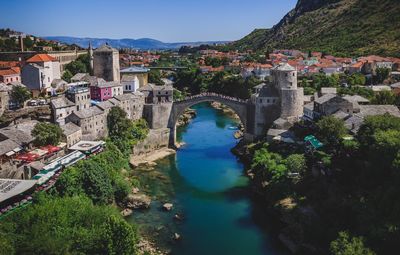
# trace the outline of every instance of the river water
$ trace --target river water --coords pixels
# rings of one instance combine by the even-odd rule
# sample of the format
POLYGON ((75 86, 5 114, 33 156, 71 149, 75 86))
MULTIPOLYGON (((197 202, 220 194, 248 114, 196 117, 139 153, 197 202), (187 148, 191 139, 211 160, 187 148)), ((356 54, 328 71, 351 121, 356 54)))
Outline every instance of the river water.
POLYGON ((272 236, 270 230, 273 222, 269 222, 269 218, 251 197, 248 187, 248 178, 243 175, 243 166, 230 151, 237 143, 233 136, 238 122, 207 104, 199 104, 194 107, 197 112, 197 117, 187 126, 179 129, 178 138, 186 144, 174 155, 159 161, 157 167, 143 167, 136 170, 138 177, 141 182, 141 189, 145 191, 155 199, 149 210, 134 213, 130 219, 140 225, 140 232, 154 241, 159 245, 177 255, 238 255, 287 254, 284 250, 272 236), (174 203, 173 211, 168 212, 162 210, 161 205, 166 202, 174 203), (178 233, 182 238, 178 241, 172 240, 173 233, 178 233), (175 214, 179 215, 183 220, 174 219, 175 214))

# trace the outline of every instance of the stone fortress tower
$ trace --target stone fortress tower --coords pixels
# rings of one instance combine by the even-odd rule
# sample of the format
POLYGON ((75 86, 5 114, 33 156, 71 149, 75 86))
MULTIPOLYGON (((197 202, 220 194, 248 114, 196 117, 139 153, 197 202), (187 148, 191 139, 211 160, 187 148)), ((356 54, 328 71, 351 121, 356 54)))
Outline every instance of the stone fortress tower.
POLYGON ((118 50, 113 48, 107 44, 105 44, 93 51, 93 72, 94 76, 101 78, 107 81, 111 81, 118 82, 120 81, 120 73, 119 54, 118 50))
POLYGON ((304 93, 303 88, 298 88, 297 83, 297 72, 295 68, 286 63, 283 63, 271 69, 271 77, 270 81, 256 86, 255 94, 252 94, 251 101, 254 106, 254 133, 255 137, 264 135, 269 127, 274 126, 281 129, 285 129, 293 123, 298 120, 303 113, 303 100, 304 93))
POLYGON ((304 93, 303 88, 298 88, 297 83, 297 72, 295 68, 286 63, 275 67, 271 70, 272 80, 272 85, 278 92, 280 96, 280 105, 281 111, 280 118, 284 118, 284 119, 292 117, 296 118, 302 115, 303 111, 303 99, 304 93))

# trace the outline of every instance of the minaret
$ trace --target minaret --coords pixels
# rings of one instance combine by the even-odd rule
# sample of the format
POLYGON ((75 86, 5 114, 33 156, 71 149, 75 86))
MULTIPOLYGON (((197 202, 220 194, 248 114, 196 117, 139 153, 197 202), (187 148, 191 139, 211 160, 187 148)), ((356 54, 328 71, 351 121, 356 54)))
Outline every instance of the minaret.
POLYGON ((89 46, 88 50, 90 63, 90 74, 93 75, 94 65, 93 49, 90 40, 89 42, 89 46))

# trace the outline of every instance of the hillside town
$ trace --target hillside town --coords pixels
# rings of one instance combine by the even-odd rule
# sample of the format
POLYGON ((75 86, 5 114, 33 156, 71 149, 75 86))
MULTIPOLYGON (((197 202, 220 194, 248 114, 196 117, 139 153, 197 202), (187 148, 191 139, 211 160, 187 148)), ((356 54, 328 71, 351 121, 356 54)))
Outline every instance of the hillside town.
MULTIPOLYGON (((316 52, 305 53, 297 50, 277 50, 267 54, 233 51, 224 52, 210 49, 193 52, 118 50, 105 43, 94 50, 90 44, 88 49, 58 52, 48 47, 34 50, 0 54, 0 61, 0 184, 1 188, 0 205, 0 217, 10 214, 17 208, 23 208, 31 203, 35 193, 48 190, 55 184, 65 168, 103 151, 109 132, 108 116, 112 108, 118 107, 123 110, 130 121, 145 119, 150 130, 152 141, 145 145, 147 151, 176 145, 176 120, 188 107, 203 101, 217 101, 231 108, 242 122, 242 129, 237 137, 249 142, 264 139, 269 142, 276 142, 286 144, 305 143, 310 150, 318 150, 323 144, 312 135, 303 141, 291 130, 297 124, 312 128, 322 117, 331 116, 344 122, 349 137, 355 136, 367 117, 387 114, 400 118, 399 101, 377 101, 376 97, 400 97, 400 58, 369 56, 354 58, 337 57, 316 52), (215 77, 235 77, 246 81, 254 79, 256 85, 251 87, 250 97, 235 94, 224 95, 222 91, 204 90, 194 95, 188 88, 182 89, 175 86, 184 71, 195 69, 198 76, 215 77), (34 131, 37 124, 44 122, 56 125, 62 129, 62 140, 59 144, 36 145, 34 131), (81 60, 83 55, 88 61, 87 72, 70 71, 71 67, 81 60), (317 85, 315 76, 322 79, 317 85)), ((143 147, 132 149, 142 154, 143 147)))
MULTIPOLYGON (((121 53, 107 44, 95 49, 89 47, 87 51, 90 61, 90 73, 75 73, 68 81, 62 80, 65 64, 45 51, 39 52, 19 61, 0 61, 0 84, 1 106, 0 111, 4 124, 0 130, 1 138, 1 156, 0 177, 6 179, 30 180, 38 178, 46 164, 59 160, 69 151, 74 152, 80 145, 95 143, 91 151, 107 136, 107 115, 111 108, 117 106, 125 111, 129 119, 134 120, 145 118, 151 123, 147 105, 172 103, 173 79, 162 79, 169 84, 163 85, 156 85, 149 83, 150 68, 157 67, 157 63, 162 60, 161 54, 166 55, 173 59, 194 59, 201 73, 213 73, 233 70, 243 78, 254 77, 261 82, 253 88, 253 95, 247 101, 254 105, 256 110, 254 139, 266 135, 269 140, 279 139, 288 140, 297 139, 288 133, 288 129, 301 119, 311 123, 325 116, 331 116, 344 120, 350 134, 355 135, 365 117, 386 114, 400 117, 400 111, 396 105, 374 104, 367 98, 353 93, 348 95, 338 92, 339 88, 322 84, 321 88, 310 95, 305 95, 303 86, 297 79, 307 80, 315 74, 330 76, 345 74, 350 75, 356 74, 364 76, 365 82, 361 86, 373 93, 387 91, 400 95, 400 59, 371 56, 355 58, 344 58, 325 55, 319 52, 304 53, 297 50, 277 50, 267 55, 258 55, 255 62, 253 52, 222 52, 215 50, 201 50, 194 54, 164 53, 148 51, 125 51, 121 53), (44 119, 62 127, 64 139, 62 143, 48 148, 34 146, 32 132, 35 124, 44 119), (266 120, 263 116, 275 105, 279 105, 288 114, 278 114, 266 120), (16 88, 25 88, 32 96, 22 102, 16 96, 16 88), (50 115, 33 119, 26 113, 45 108, 50 115), (280 88, 281 79, 286 80, 286 87, 295 92, 284 96, 280 88), (383 70, 389 70, 385 78, 378 85, 374 78, 383 70), (289 79, 273 73, 279 71, 294 78, 289 79), (292 100, 296 100, 294 108, 290 109, 292 100)), ((345 80, 338 85, 345 88, 350 86, 345 80)), ((175 69, 167 66, 168 73, 175 69)), ((20 58, 27 57, 22 53, 20 58)))

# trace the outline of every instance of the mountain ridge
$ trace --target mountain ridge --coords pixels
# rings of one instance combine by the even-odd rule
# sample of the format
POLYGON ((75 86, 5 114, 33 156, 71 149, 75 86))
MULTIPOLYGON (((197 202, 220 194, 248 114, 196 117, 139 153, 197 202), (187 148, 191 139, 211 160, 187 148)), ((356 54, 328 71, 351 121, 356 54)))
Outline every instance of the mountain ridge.
POLYGON ((50 40, 58 41, 62 43, 70 44, 74 44, 78 45, 83 48, 87 48, 90 41, 95 49, 103 44, 107 43, 113 47, 118 48, 133 48, 143 50, 157 49, 162 50, 171 50, 178 49, 183 46, 198 46, 204 44, 220 44, 227 43, 227 41, 211 41, 199 42, 185 42, 167 43, 151 38, 141 38, 137 39, 125 38, 118 39, 102 38, 82 37, 60 36, 44 36, 43 38, 50 40))
POLYGON ((229 46, 233 49, 243 50, 248 49, 257 50, 288 49, 311 50, 320 51, 331 54, 353 56, 372 54, 392 56, 400 56, 399 47, 400 49, 400 1, 396 0, 382 0, 378 2, 367 0, 299 0, 295 8, 286 14, 276 25, 269 29, 257 29, 238 41, 232 42, 229 46))

